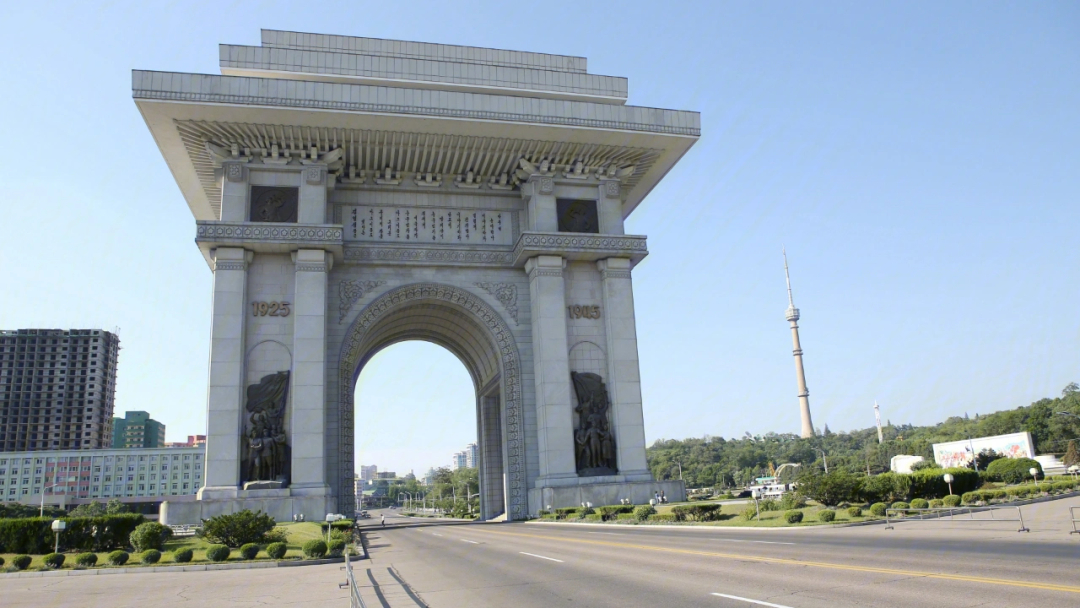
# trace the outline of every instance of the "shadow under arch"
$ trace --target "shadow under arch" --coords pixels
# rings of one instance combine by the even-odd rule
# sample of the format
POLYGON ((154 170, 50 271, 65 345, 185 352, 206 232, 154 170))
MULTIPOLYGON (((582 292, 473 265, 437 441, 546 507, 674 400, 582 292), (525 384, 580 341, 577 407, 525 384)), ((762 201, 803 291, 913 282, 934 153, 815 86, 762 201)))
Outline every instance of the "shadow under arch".
POLYGON ((347 329, 341 348, 338 384, 339 390, 339 448, 349 456, 338 458, 338 512, 351 512, 353 508, 354 450, 354 425, 353 420, 355 383, 364 365, 377 352, 397 342, 416 339, 431 342, 446 348, 461 360, 472 377, 478 394, 497 384, 504 441, 502 470, 506 472, 505 505, 508 518, 517 520, 527 518, 525 456, 520 357, 514 337, 506 321, 476 294, 460 288, 438 283, 415 283, 395 288, 378 297, 361 311, 347 329))

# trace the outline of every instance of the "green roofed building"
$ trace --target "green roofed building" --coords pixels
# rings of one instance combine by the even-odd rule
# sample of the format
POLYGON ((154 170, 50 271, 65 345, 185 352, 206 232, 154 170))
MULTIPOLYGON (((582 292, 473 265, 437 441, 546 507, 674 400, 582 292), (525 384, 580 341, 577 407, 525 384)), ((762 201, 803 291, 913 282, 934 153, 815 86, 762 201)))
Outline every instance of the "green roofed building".
POLYGON ((112 448, 154 448, 165 447, 165 425, 155 420, 151 419, 149 413, 144 411, 130 411, 125 413, 125 417, 113 417, 113 429, 112 448))

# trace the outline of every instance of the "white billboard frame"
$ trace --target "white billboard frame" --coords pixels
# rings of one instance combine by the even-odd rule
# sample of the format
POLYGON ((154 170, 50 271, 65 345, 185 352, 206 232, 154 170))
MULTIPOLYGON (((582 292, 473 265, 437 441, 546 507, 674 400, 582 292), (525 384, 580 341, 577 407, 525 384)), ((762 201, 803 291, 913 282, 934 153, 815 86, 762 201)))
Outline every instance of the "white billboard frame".
POLYGON ((969 466, 975 455, 986 449, 992 449, 999 454, 1008 457, 1034 458, 1035 454, 1033 441, 1029 432, 1023 432, 993 436, 976 438, 933 444, 932 448, 935 462, 942 468, 959 467, 965 467, 969 466))

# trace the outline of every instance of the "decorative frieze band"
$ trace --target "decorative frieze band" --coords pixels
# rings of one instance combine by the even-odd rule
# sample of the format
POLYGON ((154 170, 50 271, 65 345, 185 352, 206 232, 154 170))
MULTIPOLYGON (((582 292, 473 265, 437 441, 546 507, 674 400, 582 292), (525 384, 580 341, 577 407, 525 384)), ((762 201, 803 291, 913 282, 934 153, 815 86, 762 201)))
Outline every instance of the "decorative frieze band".
POLYGON ((529 274, 529 278, 536 277, 562 277, 563 273, 561 269, 554 269, 534 268, 529 274))
POLYGON ((329 269, 327 263, 321 263, 301 262, 296 264, 295 269, 298 272, 328 272, 329 269))
POLYGON ((215 261, 214 267, 214 271, 225 270, 247 270, 247 262, 234 260, 223 260, 221 261, 215 261))
POLYGON ((252 240, 272 240, 305 241, 328 243, 340 242, 343 237, 343 229, 339 226, 306 226, 294 224, 282 224, 262 223, 258 224, 221 222, 217 221, 200 221, 197 225, 197 240, 243 239, 252 240))
POLYGON ((605 269, 601 271, 601 279, 606 280, 610 278, 614 278, 631 279, 631 270, 611 269, 605 269))
POLYGON ((544 233, 526 232, 519 238, 514 250, 514 265, 523 266, 527 259, 539 255, 558 255, 570 260, 582 260, 595 261, 610 257, 621 257, 630 258, 635 264, 648 254, 646 237, 635 235, 594 235, 575 233, 544 233))

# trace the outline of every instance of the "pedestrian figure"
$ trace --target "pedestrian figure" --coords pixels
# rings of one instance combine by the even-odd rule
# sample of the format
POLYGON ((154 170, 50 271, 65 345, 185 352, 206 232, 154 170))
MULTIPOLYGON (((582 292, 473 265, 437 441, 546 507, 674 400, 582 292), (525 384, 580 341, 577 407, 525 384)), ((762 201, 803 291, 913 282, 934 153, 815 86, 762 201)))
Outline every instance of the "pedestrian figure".
POLYGON ((386 515, 382 514, 380 516, 380 522, 382 527, 385 527, 385 516, 386 515))
POLYGON ((665 492, 662 490, 660 493, 660 501, 663 503, 667 503, 665 492))

